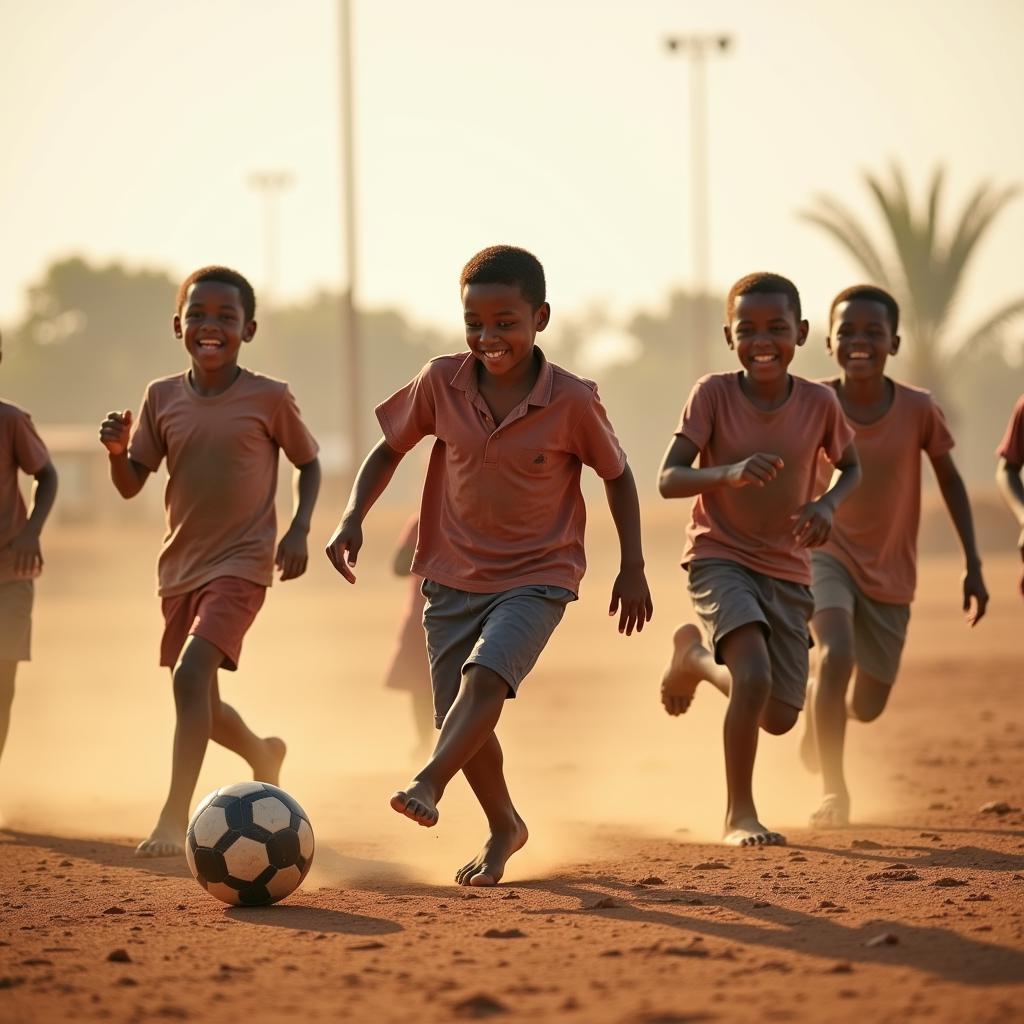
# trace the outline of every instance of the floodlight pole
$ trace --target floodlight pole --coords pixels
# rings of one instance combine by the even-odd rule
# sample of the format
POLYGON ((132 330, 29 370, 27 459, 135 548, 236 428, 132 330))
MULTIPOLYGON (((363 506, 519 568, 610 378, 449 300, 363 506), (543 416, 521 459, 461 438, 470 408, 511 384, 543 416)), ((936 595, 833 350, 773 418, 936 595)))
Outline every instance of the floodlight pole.
POLYGON ((251 173, 248 177, 248 185, 260 195, 263 207, 265 258, 265 279, 261 304, 269 311, 273 310, 278 296, 280 240, 279 231, 279 201, 282 194, 293 182, 293 176, 287 171, 260 171, 251 173))
POLYGON ((361 359, 358 318, 356 307, 357 271, 357 228, 355 190, 353 71, 353 45, 350 0, 339 0, 339 47, 342 193, 342 222, 341 229, 348 286, 342 289, 340 316, 343 359, 342 367, 350 457, 345 475, 350 483, 354 480, 363 451, 361 424, 361 359))
POLYGON ((691 34, 666 37, 665 43, 670 54, 680 53, 689 58, 690 78, 690 118, 692 285, 691 347, 695 377, 710 370, 709 349, 709 328, 703 311, 710 291, 710 209, 707 108, 707 60, 710 53, 725 53, 733 43, 730 35, 719 34, 691 34))

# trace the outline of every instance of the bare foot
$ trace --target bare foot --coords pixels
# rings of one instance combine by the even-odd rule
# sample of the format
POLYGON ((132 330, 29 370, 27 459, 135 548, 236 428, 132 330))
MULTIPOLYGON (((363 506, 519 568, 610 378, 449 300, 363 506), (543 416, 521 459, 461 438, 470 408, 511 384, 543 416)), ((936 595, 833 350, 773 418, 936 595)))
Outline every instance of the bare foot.
POLYGON ((698 627, 688 624, 678 627, 673 636, 673 654, 669 667, 664 673, 661 685, 661 699, 667 713, 674 717, 687 711, 692 701, 696 688, 702 677, 694 657, 701 647, 702 637, 698 627))
POLYGON ((742 819, 728 826, 723 841, 728 845, 748 847, 752 846, 775 845, 781 846, 786 845, 786 839, 784 835, 765 828, 756 818, 751 817, 742 819))
POLYGON ((262 742, 262 752, 251 764, 254 780, 267 783, 275 786, 279 785, 280 769, 287 750, 286 745, 283 740, 277 737, 267 737, 262 742))
POLYGON ((809 680, 804 710, 805 724, 799 747, 799 753, 804 766, 809 772, 817 774, 821 771, 816 732, 814 721, 814 680, 809 680))
POLYGON ((514 826, 508 830, 493 830, 478 856, 458 870, 455 877, 456 882, 461 885, 480 886, 495 886, 503 876, 506 863, 510 857, 524 846, 528 838, 528 831, 524 821, 516 813, 514 826))
POLYGON ((173 826, 160 821, 154 829, 149 838, 140 843, 133 852, 135 856, 141 858, 156 858, 184 855, 183 839, 184 835, 184 828, 173 826))
POLYGON ((820 806, 810 817, 810 823, 812 827, 823 828, 840 828, 849 826, 850 812, 850 800, 846 794, 838 793, 830 793, 825 795, 820 806))
POLYGON ((439 819, 439 813, 436 805, 437 799, 431 787, 422 782, 414 782, 408 787, 393 794, 390 800, 390 806, 399 813, 403 814, 424 827, 433 827, 439 819))

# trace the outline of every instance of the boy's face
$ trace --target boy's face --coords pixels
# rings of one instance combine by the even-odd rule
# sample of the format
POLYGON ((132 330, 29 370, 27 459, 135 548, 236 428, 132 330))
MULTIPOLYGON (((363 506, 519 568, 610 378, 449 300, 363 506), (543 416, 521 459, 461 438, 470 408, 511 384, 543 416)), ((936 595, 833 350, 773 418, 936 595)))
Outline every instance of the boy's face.
POLYGON ((834 354, 845 375, 850 379, 863 380, 879 378, 883 375, 887 359, 899 349, 899 336, 893 333, 887 308, 880 302, 861 298, 839 303, 833 312, 827 346, 830 352, 834 354))
POLYGON ((768 385, 784 379, 797 347, 805 342, 808 330, 807 320, 798 321, 786 295, 781 293, 759 294, 755 293, 736 297, 731 320, 724 329, 727 342, 736 352, 751 381, 768 385))
POLYGON ((518 285, 494 284, 468 284, 463 290, 464 318, 467 344, 476 358, 488 373, 496 377, 506 376, 532 357, 535 335, 546 328, 550 314, 550 307, 546 302, 536 309, 523 296, 518 285))
POLYGON ((185 346, 195 365, 209 373, 236 363, 241 343, 250 341, 256 330, 255 320, 246 321, 241 296, 236 286, 215 280, 193 284, 189 289, 181 309, 174 319, 174 330, 177 337, 184 339, 185 346))

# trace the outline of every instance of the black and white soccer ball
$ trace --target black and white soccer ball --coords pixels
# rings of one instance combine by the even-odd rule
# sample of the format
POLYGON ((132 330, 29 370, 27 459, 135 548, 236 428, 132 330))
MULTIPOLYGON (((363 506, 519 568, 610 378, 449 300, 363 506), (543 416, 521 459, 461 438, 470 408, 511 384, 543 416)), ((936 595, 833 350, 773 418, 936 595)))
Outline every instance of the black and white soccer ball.
POLYGON ((286 897, 300 885, 313 862, 314 836, 307 814, 292 797, 278 787, 262 782, 245 782, 223 787, 207 795, 199 804, 189 823, 186 836, 186 859, 194 877, 207 892, 228 904, 254 906, 272 904, 286 897))

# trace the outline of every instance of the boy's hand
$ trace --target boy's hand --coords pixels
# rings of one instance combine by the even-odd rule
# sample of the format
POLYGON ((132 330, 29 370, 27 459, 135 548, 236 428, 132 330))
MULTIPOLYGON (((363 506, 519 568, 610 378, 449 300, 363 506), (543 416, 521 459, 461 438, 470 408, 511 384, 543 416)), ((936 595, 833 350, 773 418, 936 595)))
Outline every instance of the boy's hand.
POLYGON ((806 504, 791 518, 796 521, 792 531, 798 547, 816 547, 825 543, 830 535, 834 511, 828 503, 819 499, 806 504))
POLYGON ((653 605, 649 587, 642 568, 622 568, 613 585, 609 614, 613 617, 619 611, 618 632, 631 635, 635 625, 637 632, 641 632, 646 621, 650 621, 653 615, 653 605))
POLYGON ((43 562, 41 553, 39 532, 27 524, 14 538, 8 545, 14 556, 14 571, 17 578, 30 579, 39 576, 42 570, 43 562))
POLYGON ((330 538, 325 549, 326 555, 336 570, 350 583, 355 584, 356 578, 351 569, 356 565, 358 553, 362 546, 363 538, 360 524, 343 519, 330 538))
MULTIPOLYGON (((983 580, 980 567, 968 567, 963 576, 963 609, 967 616, 967 621, 972 628, 985 616, 989 595, 983 580)), ((1024 581, 1022 581, 1022 593, 1024 593, 1024 581)))
POLYGON ((127 449, 129 436, 132 423, 132 414, 130 410, 126 410, 120 413, 116 412, 110 412, 101 424, 99 437, 102 443, 113 456, 123 454, 127 449))
POLYGON ((275 565, 280 571, 280 580, 283 582, 303 575, 306 570, 308 562, 308 551, 306 531, 293 523, 281 539, 275 555, 275 565))
POLYGON ((746 459, 729 467, 726 479, 729 486, 736 488, 751 486, 761 487, 775 479, 778 473, 784 466, 782 458, 774 454, 762 453, 756 453, 746 459))

